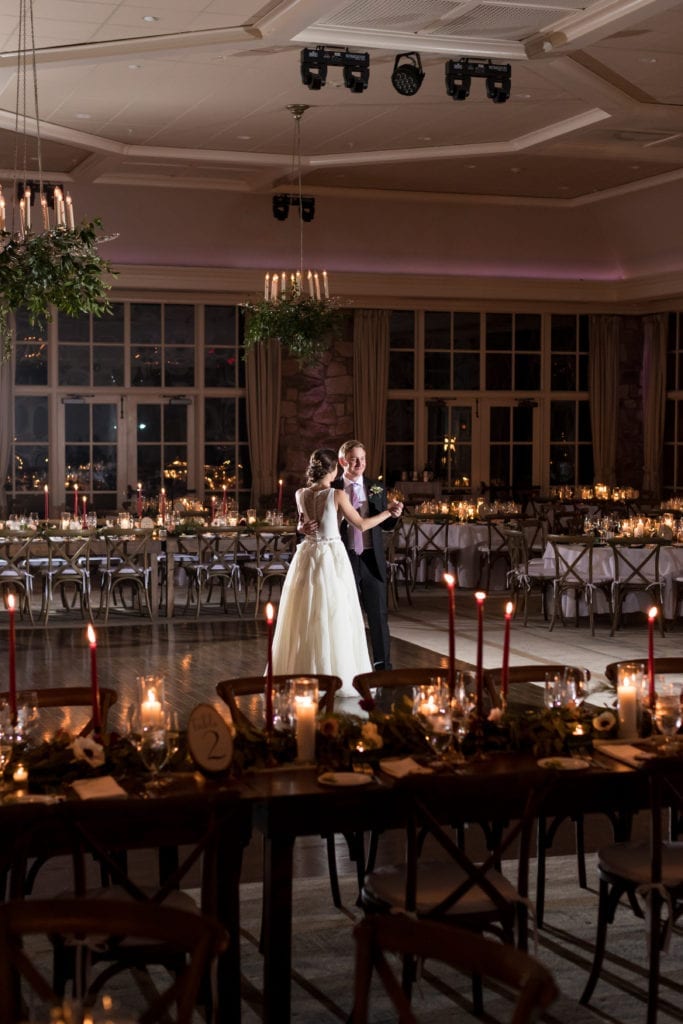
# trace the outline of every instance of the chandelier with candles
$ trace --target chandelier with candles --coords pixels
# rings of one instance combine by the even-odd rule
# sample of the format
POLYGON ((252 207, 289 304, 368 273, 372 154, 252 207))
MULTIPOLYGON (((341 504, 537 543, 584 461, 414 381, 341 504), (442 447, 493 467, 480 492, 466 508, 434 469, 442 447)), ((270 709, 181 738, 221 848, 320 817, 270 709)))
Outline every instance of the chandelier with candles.
POLYGON ((76 223, 72 198, 61 186, 45 181, 43 177, 33 5, 33 0, 19 0, 16 76, 15 158, 11 190, 0 190, 0 336, 4 358, 11 356, 13 335, 9 315, 22 308, 33 325, 50 321, 53 306, 72 317, 89 312, 99 316, 111 311, 108 296, 109 285, 103 278, 112 271, 110 265, 99 256, 98 246, 105 238, 97 235, 102 223, 98 220, 76 223), (37 180, 31 180, 28 168, 30 158, 37 164, 37 180))
POLYGON ((313 200, 302 195, 301 152, 301 119, 309 105, 297 104, 287 106, 294 119, 294 135, 292 176, 297 188, 297 194, 274 196, 274 211, 278 200, 283 208, 297 207, 299 220, 299 267, 295 269, 265 272, 263 299, 243 304, 248 314, 245 333, 245 346, 247 350, 257 344, 277 340, 294 356, 304 363, 316 362, 329 347, 331 339, 341 331, 342 312, 336 299, 330 296, 328 272, 304 268, 303 237, 304 223, 312 218, 313 200))

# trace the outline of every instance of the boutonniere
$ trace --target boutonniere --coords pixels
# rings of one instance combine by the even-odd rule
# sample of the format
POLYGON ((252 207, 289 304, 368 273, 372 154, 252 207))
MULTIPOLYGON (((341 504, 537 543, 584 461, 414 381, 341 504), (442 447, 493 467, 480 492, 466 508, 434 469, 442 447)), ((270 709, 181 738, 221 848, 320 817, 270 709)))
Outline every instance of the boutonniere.
POLYGON ((383 486, 379 484, 375 484, 370 487, 369 492, 370 496, 375 497, 380 496, 383 492, 383 486))

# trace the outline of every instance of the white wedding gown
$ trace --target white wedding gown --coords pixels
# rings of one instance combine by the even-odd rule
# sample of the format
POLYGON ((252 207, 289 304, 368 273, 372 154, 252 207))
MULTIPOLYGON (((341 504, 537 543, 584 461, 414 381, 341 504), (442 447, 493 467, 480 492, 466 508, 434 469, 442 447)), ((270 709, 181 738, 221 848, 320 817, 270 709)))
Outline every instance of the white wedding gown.
POLYGON ((365 628, 355 580, 347 552, 340 536, 333 488, 302 488, 296 492, 297 505, 306 520, 318 520, 319 528, 315 535, 305 538, 298 546, 284 582, 278 612, 273 645, 273 674, 333 674, 343 679, 343 696, 357 695, 352 686, 354 675, 372 670, 368 649, 365 628))

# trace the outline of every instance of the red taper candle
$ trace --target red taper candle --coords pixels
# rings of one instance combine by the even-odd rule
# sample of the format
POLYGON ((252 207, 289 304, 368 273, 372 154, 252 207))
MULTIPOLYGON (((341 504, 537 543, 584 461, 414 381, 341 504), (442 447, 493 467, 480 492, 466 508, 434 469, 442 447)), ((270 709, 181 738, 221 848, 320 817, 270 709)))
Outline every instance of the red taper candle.
POLYGON ((455 589, 457 582, 456 576, 444 572, 443 579, 448 589, 448 597, 449 601, 448 612, 448 633, 449 647, 448 680, 449 694, 452 699, 455 688, 455 589))
POLYGON ((274 615, 274 609, 273 604, 269 602, 266 606, 266 618, 268 630, 267 671, 265 696, 266 726, 267 732, 272 732, 273 726, 273 677, 272 654, 274 615))
POLYGON ((93 730, 96 734, 101 732, 101 725, 100 702, 98 678, 97 665, 97 643, 95 631, 91 623, 87 629, 87 636, 90 648, 91 680, 91 691, 93 730))

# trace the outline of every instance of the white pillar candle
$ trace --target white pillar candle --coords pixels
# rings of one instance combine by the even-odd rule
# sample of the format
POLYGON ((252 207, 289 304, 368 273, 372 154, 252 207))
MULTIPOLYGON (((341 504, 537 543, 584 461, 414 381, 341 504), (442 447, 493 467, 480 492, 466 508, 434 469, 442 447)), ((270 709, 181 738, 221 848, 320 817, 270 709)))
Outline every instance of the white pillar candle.
POLYGON ((141 703, 140 714, 140 721, 142 726, 161 726, 163 723, 163 711, 162 704, 158 697, 157 690, 150 686, 147 692, 147 698, 141 703))
POLYGON ((296 723, 297 762, 313 762, 315 758, 315 748, 317 703, 312 696, 295 696, 296 723))
POLYGON ((634 682, 623 680, 618 686, 617 690, 618 702, 619 736, 624 739, 634 739, 638 737, 637 716, 637 690, 634 682))

